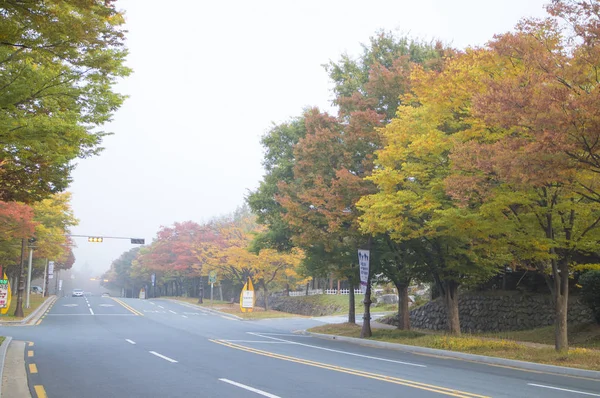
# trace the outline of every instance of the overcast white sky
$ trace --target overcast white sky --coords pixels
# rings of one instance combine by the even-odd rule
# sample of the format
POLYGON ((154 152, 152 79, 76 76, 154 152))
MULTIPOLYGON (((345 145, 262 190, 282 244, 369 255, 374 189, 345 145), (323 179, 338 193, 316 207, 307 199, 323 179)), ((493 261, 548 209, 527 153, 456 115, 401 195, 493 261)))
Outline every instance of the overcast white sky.
MULTIPOLYGON (((126 12, 129 55, 128 63, 135 73, 119 84, 118 90, 131 96, 105 129, 116 134, 104 140, 105 151, 98 157, 80 161, 73 175, 73 208, 81 224, 72 230, 74 234, 109 236, 141 237, 150 242, 161 225, 188 220, 200 222, 232 211, 243 202, 248 190, 255 189, 262 176, 260 137, 273 125, 298 115, 306 105, 331 109, 331 86, 322 65, 346 52, 352 55, 360 55, 360 45, 381 28, 425 39, 440 39, 459 48, 482 45, 495 34, 510 31, 521 17, 544 16, 544 0, 422 0, 418 1, 396 0, 313 0, 295 1, 273 0, 233 1, 163 0, 120 0, 117 6, 126 12)), ((108 240, 101 244, 93 244, 79 237, 75 251, 77 270, 87 264, 99 273, 108 269, 112 260, 133 246, 128 241, 108 240)))

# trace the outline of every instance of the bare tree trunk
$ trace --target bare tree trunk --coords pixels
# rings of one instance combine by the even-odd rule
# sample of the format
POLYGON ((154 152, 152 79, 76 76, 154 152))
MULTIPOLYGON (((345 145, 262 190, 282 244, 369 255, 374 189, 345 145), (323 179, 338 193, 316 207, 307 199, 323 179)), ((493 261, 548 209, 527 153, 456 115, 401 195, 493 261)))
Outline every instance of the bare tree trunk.
POLYGON ((409 305, 408 288, 408 284, 400 283, 395 284, 398 291, 398 324, 397 328, 401 330, 410 330, 410 314, 409 305))
POLYGON ((460 325, 459 315, 458 300, 458 289, 459 285, 455 282, 450 281, 445 284, 445 291, 444 298, 447 310, 448 330, 452 334, 459 335, 461 334, 460 325))
POLYGON ((568 310, 569 282, 568 263, 569 259, 565 259, 557 265, 559 270, 557 273, 556 278, 554 299, 555 303, 555 347, 556 351, 568 351, 569 346, 568 339, 568 327, 567 320, 568 310))
POLYGON ((201 275, 199 279, 199 283, 198 287, 199 289, 198 300, 198 304, 203 304, 203 299, 204 293, 202 276, 201 275))
POLYGON ((355 303, 354 286, 352 281, 350 281, 349 286, 349 308, 348 319, 348 323, 356 323, 355 310, 355 303))
POLYGON ((265 311, 267 311, 269 310, 268 299, 268 293, 267 286, 265 285, 263 285, 264 296, 264 300, 265 306, 264 305, 265 311))

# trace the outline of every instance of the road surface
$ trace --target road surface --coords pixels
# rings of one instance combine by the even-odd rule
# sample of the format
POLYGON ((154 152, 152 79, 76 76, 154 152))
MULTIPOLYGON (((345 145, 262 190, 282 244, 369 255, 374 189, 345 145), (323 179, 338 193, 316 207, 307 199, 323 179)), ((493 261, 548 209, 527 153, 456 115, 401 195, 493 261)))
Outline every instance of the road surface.
POLYGON ((231 317, 212 313, 188 304, 162 300, 117 299, 101 297, 59 298, 39 325, 31 327, 2 327, 0 333, 31 343, 26 348, 25 354, 32 396, 57 398, 154 397, 258 397, 282 398, 303 397, 445 397, 600 397, 600 381, 535 372, 391 350, 379 349, 295 334, 292 332, 321 324, 322 320, 306 318, 288 318, 254 321, 241 321, 231 317))

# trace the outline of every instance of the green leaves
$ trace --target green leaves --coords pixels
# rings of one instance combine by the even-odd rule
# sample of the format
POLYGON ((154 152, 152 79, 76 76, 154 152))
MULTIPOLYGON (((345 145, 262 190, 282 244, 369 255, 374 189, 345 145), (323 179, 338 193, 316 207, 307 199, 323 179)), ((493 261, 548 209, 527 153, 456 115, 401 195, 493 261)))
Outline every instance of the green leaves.
POLYGON ((131 71, 123 65, 126 54, 124 47, 123 18, 115 9, 112 1, 100 2, 84 2, 76 0, 58 1, 7 1, 2 4, 0 18, 0 200, 15 200, 31 203, 65 189, 69 183, 73 160, 98 154, 104 133, 96 131, 97 127, 107 122, 123 102, 124 96, 113 92, 112 87, 116 79, 128 75, 131 71))

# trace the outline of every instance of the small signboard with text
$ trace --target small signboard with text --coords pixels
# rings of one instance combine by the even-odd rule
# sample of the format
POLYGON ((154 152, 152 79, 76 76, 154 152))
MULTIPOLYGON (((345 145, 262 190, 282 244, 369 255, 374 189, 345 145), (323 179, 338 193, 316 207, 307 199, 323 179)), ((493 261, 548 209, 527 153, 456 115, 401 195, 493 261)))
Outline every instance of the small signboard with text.
POLYGON ((240 308, 242 312, 252 312, 254 305, 255 298, 253 285, 251 279, 248 277, 247 283, 244 286, 240 295, 240 308))
POLYGON ((11 300, 11 293, 10 284, 6 275, 7 274, 3 274, 3 279, 0 279, 0 314, 6 314, 10 306, 11 300))
POLYGON ((362 293, 365 294, 369 277, 370 250, 363 250, 359 249, 358 252, 359 263, 360 277, 360 285, 362 293))

